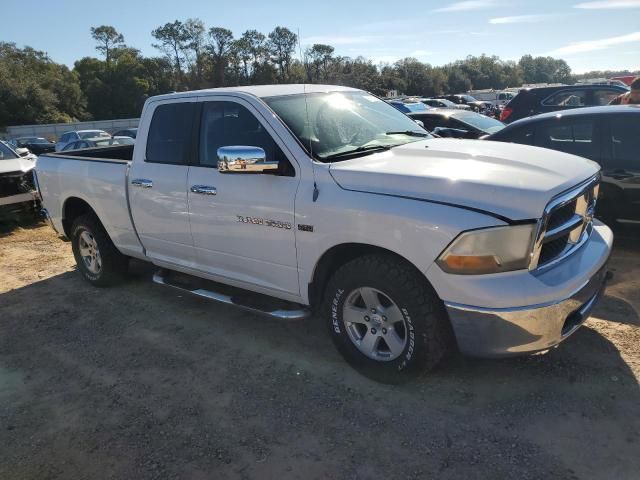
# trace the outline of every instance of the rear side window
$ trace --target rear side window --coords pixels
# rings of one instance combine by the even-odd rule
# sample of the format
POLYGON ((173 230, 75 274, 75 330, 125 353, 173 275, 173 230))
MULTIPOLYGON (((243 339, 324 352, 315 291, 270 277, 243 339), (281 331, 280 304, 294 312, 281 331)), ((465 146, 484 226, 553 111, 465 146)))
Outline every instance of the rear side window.
POLYGON ((585 106, 587 103, 586 99, 587 91, 585 90, 564 90, 547 97, 542 103, 543 105, 548 106, 571 107, 578 107, 585 106))
POLYGON ((598 106, 608 105, 613 99, 620 95, 620 92, 614 90, 606 89, 601 90, 594 90, 593 105, 598 106))
POLYGON ((195 102, 185 102, 160 105, 155 110, 151 122, 147 139, 146 156, 146 162, 169 164, 187 164, 189 159, 195 102))
POLYGON ((640 170, 640 119, 635 115, 628 115, 616 117, 611 121, 611 133, 612 155, 615 165, 619 168, 623 168, 636 171, 640 170))
POLYGON ((536 146, 552 149, 592 159, 596 159, 597 155, 594 145, 594 119, 571 120, 563 119, 564 120, 544 124, 538 127, 536 133, 536 146))

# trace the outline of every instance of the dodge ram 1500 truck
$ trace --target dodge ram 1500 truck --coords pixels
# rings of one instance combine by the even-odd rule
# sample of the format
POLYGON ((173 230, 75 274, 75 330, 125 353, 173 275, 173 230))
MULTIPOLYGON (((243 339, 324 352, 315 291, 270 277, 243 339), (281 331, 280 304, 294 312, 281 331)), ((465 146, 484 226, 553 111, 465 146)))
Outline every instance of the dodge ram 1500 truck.
POLYGON ((150 261, 159 268, 153 281, 279 318, 300 319, 317 310, 342 356, 355 367, 374 378, 399 382, 436 364, 451 349, 478 356, 503 356, 544 351, 566 339, 583 323, 604 289, 613 237, 609 228, 593 218, 600 177, 598 165, 582 158, 550 150, 512 144, 435 138, 405 115, 371 94, 351 88, 321 85, 280 85, 215 89, 162 95, 146 100, 135 146, 120 146, 41 155, 36 165, 38 188, 54 229, 71 241, 79 272, 94 286, 110 285, 123 277, 129 257, 150 261))

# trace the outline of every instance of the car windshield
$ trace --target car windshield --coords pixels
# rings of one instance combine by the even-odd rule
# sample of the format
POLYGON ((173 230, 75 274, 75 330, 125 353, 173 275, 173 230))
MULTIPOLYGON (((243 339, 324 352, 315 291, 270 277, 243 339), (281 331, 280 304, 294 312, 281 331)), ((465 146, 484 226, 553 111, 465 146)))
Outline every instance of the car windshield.
POLYGON ((81 139, 88 139, 98 137, 110 138, 110 136, 108 133, 101 131, 87 131, 83 132, 79 132, 79 135, 81 139))
POLYGON ((50 143, 47 139, 40 137, 31 137, 29 138, 20 139, 18 143, 27 144, 46 144, 50 143))
POLYGON ((349 154, 362 155, 384 149, 420 140, 431 136, 411 119, 390 105, 374 96, 362 91, 301 94, 265 98, 266 102, 297 137, 307 151, 321 161, 337 160, 340 156, 349 154))
POLYGON ((6 160, 18 158, 18 157, 13 151, 13 150, 6 146, 4 143, 0 142, 0 160, 6 160))
POLYGON ((405 103, 404 106, 409 109, 410 112, 417 112, 424 111, 428 110, 428 108, 425 104, 416 102, 417 103, 405 103))
POLYGON ((464 101, 468 103, 474 102, 478 101, 475 98, 469 95, 461 95, 461 97, 464 101))
POLYGON ((455 115, 455 118, 474 127, 490 134, 495 133, 503 129, 506 126, 501 122, 493 118, 471 112, 464 112, 455 115))

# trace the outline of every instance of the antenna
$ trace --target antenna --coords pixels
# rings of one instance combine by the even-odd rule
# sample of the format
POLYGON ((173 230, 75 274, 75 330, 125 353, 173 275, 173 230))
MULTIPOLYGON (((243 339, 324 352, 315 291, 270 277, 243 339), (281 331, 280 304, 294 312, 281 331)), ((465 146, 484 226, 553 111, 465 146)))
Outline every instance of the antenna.
MULTIPOLYGON (((311 137, 309 135, 309 150, 312 169, 313 183, 313 195, 312 198, 315 203, 319 195, 319 190, 317 186, 316 178, 315 173, 315 162, 312 149, 311 137)), ((310 127, 308 104, 307 100, 306 89, 306 77, 303 83, 303 93, 305 101, 306 121, 306 126, 305 130, 309 131, 310 127)), ((304 62, 301 45, 300 28, 297 29, 298 34, 297 38, 298 42, 300 61, 302 65, 305 70, 305 78, 307 74, 306 69, 304 62)))

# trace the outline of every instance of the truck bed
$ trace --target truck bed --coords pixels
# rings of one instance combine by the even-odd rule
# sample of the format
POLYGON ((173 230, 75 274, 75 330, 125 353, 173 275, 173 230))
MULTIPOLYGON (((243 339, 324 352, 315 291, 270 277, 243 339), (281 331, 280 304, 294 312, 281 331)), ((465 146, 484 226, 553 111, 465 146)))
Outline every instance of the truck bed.
POLYGON ((48 213, 57 231, 68 236, 71 228, 64 220, 66 210, 71 202, 87 204, 97 215, 113 241, 123 253, 134 256, 141 255, 142 249, 134 229, 129 212, 127 182, 129 165, 133 155, 133 145, 124 145, 84 149, 73 151, 44 154, 38 158, 36 169, 38 182, 43 202, 47 207, 48 213))
POLYGON ((61 152, 42 154, 50 157, 63 158, 71 160, 105 161, 119 163, 125 163, 131 161, 133 157, 134 144, 130 145, 119 145, 103 147, 90 148, 61 152))

